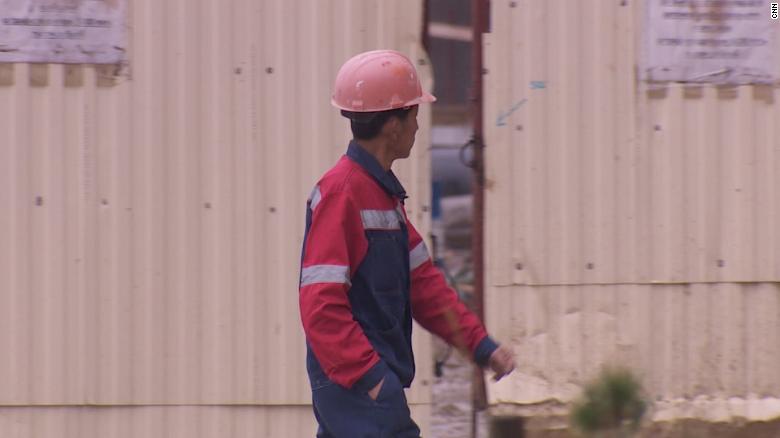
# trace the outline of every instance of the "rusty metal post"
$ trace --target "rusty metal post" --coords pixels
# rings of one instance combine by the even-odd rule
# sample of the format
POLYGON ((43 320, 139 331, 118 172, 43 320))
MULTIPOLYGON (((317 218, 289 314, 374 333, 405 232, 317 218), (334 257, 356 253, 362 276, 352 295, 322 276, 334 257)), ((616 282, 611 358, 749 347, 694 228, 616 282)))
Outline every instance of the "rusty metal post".
MULTIPOLYGON (((472 79, 473 83, 472 94, 473 152, 473 172, 474 178, 473 195, 474 211, 472 237, 472 256, 474 268, 474 309, 480 320, 485 321, 484 308, 484 216, 485 178, 484 157, 483 118, 483 76, 484 72, 482 36, 487 30, 488 11, 489 0, 471 0, 472 22, 472 79)), ((479 367, 475 367, 472 389, 473 407, 472 436, 476 437, 477 417, 477 412, 487 409, 487 397, 483 371, 479 367)))
POLYGON ((430 49, 430 0, 423 0, 423 14, 422 23, 421 40, 423 48, 426 53, 429 53, 430 49))

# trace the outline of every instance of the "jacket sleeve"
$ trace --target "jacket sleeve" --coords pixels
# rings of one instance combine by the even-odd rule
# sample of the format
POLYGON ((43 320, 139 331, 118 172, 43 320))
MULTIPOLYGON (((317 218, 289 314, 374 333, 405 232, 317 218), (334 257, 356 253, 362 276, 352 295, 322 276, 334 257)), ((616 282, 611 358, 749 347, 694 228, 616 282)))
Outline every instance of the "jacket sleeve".
POLYGON ((354 320, 347 294, 350 287, 350 278, 365 255, 367 247, 359 211, 347 193, 339 192, 321 197, 311 214, 311 222, 304 245, 299 293, 300 313, 307 341, 324 372, 330 380, 346 388, 356 387, 366 391, 376 385, 385 375, 388 369, 371 345, 359 324, 354 320))
POLYGON ((460 301, 456 292, 448 286, 442 273, 433 263, 423 240, 411 223, 407 220, 409 235, 411 282, 411 301, 413 317, 422 327, 440 337, 448 343, 459 349, 468 351, 478 365, 486 366, 491 355, 498 348, 498 344, 489 337, 481 321, 460 301))

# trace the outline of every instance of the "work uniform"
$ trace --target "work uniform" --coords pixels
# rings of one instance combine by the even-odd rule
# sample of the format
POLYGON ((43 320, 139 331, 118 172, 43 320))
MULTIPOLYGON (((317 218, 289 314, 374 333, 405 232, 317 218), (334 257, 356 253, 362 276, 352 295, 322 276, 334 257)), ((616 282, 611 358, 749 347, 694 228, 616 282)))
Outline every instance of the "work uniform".
POLYGON ((403 388, 408 388, 413 380, 415 369, 412 347, 412 317, 425 328, 456 347, 467 349, 479 365, 486 365, 497 344, 489 337, 479 319, 465 307, 432 262, 422 238, 408 220, 403 206, 406 192, 392 171, 385 171, 374 157, 353 141, 349 145, 347 152, 319 181, 308 200, 300 279, 300 309, 307 342, 307 369, 311 385, 314 411, 319 427, 317 437, 356 438, 392 437, 396 438, 419 437, 420 430, 411 418, 403 388), (375 401, 368 394, 384 377, 384 383, 375 401))

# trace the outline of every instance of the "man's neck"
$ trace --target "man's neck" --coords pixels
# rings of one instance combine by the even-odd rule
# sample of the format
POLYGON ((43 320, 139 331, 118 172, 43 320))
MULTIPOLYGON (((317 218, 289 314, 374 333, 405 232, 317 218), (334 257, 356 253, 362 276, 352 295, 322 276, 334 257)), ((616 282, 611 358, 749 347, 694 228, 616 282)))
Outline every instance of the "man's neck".
POLYGON ((394 159, 390 153, 387 141, 381 138, 376 138, 371 140, 366 140, 354 139, 363 149, 374 157, 385 171, 390 171, 394 159))

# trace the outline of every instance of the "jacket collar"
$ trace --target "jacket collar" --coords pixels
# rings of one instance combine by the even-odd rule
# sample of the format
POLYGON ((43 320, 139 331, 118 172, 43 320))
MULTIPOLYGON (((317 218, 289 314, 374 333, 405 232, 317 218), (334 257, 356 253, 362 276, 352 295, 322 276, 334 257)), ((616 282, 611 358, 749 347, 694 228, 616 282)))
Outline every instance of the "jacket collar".
POLYGON ((349 144, 346 155, 360 166, 373 177, 386 192, 391 195, 403 200, 407 198, 406 192, 404 188, 392 171, 385 171, 374 156, 361 147, 354 139, 349 144))

